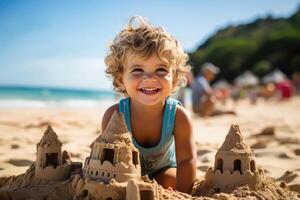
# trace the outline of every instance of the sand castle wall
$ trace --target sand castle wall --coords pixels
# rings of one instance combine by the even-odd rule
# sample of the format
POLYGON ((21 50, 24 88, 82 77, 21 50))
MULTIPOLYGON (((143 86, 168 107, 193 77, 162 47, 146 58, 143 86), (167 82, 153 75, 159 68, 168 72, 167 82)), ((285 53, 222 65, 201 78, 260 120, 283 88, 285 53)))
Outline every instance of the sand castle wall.
POLYGON ((253 154, 243 153, 235 154, 234 152, 226 151, 220 151, 216 154, 215 158, 215 162, 214 166, 215 166, 214 170, 218 170, 218 169, 222 171, 228 170, 232 172, 238 169, 242 172, 245 171, 249 170, 253 172, 256 170, 255 158, 254 158, 253 154))
POLYGON ((141 170, 139 158, 139 154, 138 150, 132 147, 128 146, 125 142, 121 142, 107 143, 97 141, 93 143, 92 149, 91 156, 86 159, 84 169, 84 177, 88 177, 94 180, 99 180, 109 184, 110 179, 114 179, 119 182, 123 182, 127 181, 131 179, 140 179, 141 175, 141 170))
POLYGON ((130 200, 159 200, 158 184, 152 182, 146 182, 132 179, 127 182, 121 183, 117 182, 114 180, 107 184, 100 182, 95 181, 88 179, 85 180, 85 185, 82 191, 84 197, 92 199, 102 199, 106 200, 107 199, 130 200))
POLYGON ((115 182, 110 184, 106 184, 101 182, 92 181, 88 179, 85 180, 85 185, 83 189, 83 196, 85 197, 89 197, 86 199, 105 199, 103 200, 110 199, 116 199, 125 200, 126 196, 126 185, 125 183, 123 184, 115 182))
POLYGON ((212 185, 214 188, 218 188, 222 191, 226 191, 233 188, 238 186, 247 185, 252 189, 256 188, 256 186, 259 186, 263 180, 263 172, 258 170, 254 172, 252 172, 248 170, 243 172, 242 174, 238 171, 236 171, 232 172, 228 170, 224 170, 223 173, 219 170, 213 171, 213 169, 209 168, 206 173, 205 178, 205 180, 208 185, 212 185))
POLYGON ((126 200, 159 200, 159 196, 158 187, 157 183, 151 183, 143 182, 132 179, 128 181, 126 191, 126 200))
POLYGON ((37 179, 53 181, 58 181, 68 179, 70 175, 71 169, 71 165, 67 164, 62 164, 64 165, 60 165, 55 168, 52 166, 48 166, 44 168, 36 167, 35 172, 35 178, 37 179))
POLYGON ((126 144, 122 143, 113 144, 105 143, 101 143, 95 142, 93 146, 93 149, 91 153, 91 159, 98 160, 104 159, 105 155, 105 149, 112 150, 113 150, 113 163, 123 162, 124 164, 129 165, 131 169, 132 168, 138 170, 140 169, 139 165, 140 165, 139 157, 139 153, 138 150, 129 148, 126 144))
POLYGON ((109 162, 110 161, 105 161, 101 164, 102 163, 98 160, 90 160, 89 163, 88 167, 85 167, 84 170, 85 177, 89 177, 92 179, 96 180, 100 180, 107 183, 112 179, 114 178, 116 181, 121 182, 125 182, 133 178, 136 179, 140 179, 141 174, 137 172, 132 172, 132 168, 128 168, 127 166, 122 163, 118 163, 114 165, 109 162))
POLYGON ((55 157, 57 165, 58 165, 62 164, 62 160, 61 147, 57 147, 53 148, 54 147, 49 148, 41 146, 40 145, 37 149, 37 154, 36 165, 40 167, 45 167, 47 164, 47 155, 52 155, 56 154, 55 157))

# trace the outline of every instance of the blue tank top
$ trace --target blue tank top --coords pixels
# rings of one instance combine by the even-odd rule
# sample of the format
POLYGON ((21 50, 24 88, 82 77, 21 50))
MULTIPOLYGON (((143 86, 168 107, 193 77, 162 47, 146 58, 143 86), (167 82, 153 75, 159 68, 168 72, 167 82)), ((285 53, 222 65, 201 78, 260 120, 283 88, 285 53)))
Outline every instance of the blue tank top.
MULTIPOLYGON (((148 148, 143 147, 137 143, 137 141, 132 137, 133 144, 139 149, 140 153, 141 165, 142 171, 142 175, 147 175, 151 178, 155 174, 164 168, 169 167, 176 167, 176 157, 174 137, 173 134, 175 117, 177 104, 180 104, 180 102, 172 98, 168 97, 166 100, 165 105, 161 133, 160 141, 156 146, 148 148)), ((125 118, 126 124, 130 132, 132 131, 131 126, 130 101, 129 97, 120 100, 119 105, 119 112, 123 113, 125 118)))

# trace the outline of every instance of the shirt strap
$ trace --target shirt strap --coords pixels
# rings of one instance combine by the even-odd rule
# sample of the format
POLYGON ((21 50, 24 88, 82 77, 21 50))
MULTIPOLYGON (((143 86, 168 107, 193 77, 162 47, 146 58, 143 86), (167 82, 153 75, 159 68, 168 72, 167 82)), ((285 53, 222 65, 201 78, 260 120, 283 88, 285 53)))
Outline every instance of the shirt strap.
POLYGON ((166 100, 165 108, 163 117, 162 132, 162 139, 165 140, 165 139, 168 140, 168 138, 173 136, 174 127, 175 123, 175 114, 176 116, 177 105, 182 105, 179 101, 170 97, 169 96, 166 100))
POLYGON ((128 97, 126 98, 124 98, 119 101, 119 112, 123 113, 127 127, 127 129, 131 132, 132 129, 131 128, 130 112, 130 98, 128 97))

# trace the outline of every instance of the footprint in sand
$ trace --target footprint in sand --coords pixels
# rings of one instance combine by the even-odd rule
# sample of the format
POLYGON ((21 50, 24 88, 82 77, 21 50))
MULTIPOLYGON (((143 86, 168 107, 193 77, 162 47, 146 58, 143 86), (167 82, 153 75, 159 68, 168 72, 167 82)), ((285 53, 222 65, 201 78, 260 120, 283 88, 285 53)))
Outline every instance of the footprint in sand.
POLYGON ((294 151, 295 155, 300 156, 300 148, 296 149, 294 151))
POLYGON ((251 149, 263 149, 267 147, 267 146, 266 142, 262 141, 257 141, 257 142, 251 145, 251 149))
POLYGON ((281 138, 277 138, 278 142, 281 144, 300 144, 300 140, 296 138, 290 137, 283 137, 281 138))
POLYGON ((5 162, 13 165, 16 166, 28 166, 32 164, 33 162, 33 161, 25 159, 11 159, 5 162))
POLYGON ((19 149, 20 147, 20 145, 16 144, 12 144, 11 147, 11 149, 19 149))
POLYGON ((262 131, 257 134, 253 136, 275 136, 275 127, 273 126, 268 126, 270 127, 266 127, 261 130, 262 131))
POLYGON ((278 155, 279 158, 287 159, 291 159, 295 158, 295 155, 291 152, 285 152, 278 155))

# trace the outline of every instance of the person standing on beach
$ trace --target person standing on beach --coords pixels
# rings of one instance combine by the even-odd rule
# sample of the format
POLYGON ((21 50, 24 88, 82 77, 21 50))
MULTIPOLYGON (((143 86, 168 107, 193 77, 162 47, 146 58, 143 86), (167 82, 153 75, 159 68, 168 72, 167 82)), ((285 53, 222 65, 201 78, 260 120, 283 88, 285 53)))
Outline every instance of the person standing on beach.
POLYGON ((106 73, 112 77, 114 89, 125 96, 120 102, 107 109, 103 117, 102 124, 102 130, 105 129, 114 111, 123 112, 128 129, 132 134, 133 144, 139 149, 141 158, 142 175, 148 175, 149 179, 154 179, 165 188, 174 189, 187 193, 191 192, 194 182, 196 174, 196 154, 191 119, 188 113, 178 101, 169 96, 175 91, 178 86, 180 81, 185 78, 185 73, 189 70, 189 66, 186 64, 188 57, 177 40, 161 27, 155 27, 138 15, 130 19, 128 26, 123 29, 116 37, 110 45, 110 51, 106 57, 105 62, 107 66, 106 73))

